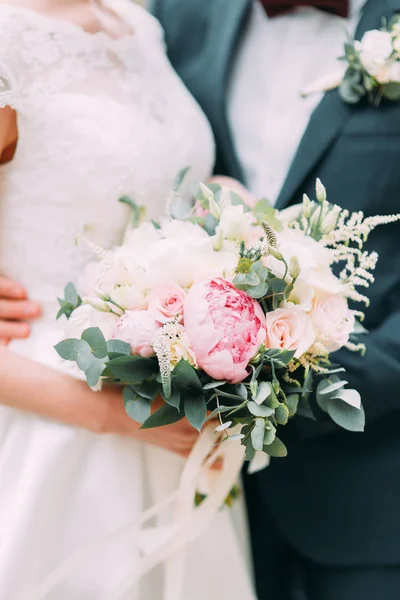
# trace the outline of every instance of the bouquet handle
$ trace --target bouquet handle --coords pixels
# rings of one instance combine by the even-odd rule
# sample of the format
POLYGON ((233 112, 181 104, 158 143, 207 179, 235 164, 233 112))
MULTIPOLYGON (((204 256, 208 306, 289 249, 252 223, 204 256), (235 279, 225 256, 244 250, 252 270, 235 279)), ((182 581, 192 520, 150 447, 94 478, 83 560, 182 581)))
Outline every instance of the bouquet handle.
POLYGON ((140 556, 134 569, 124 577, 114 589, 105 593, 102 600, 118 600, 139 582, 141 578, 159 564, 165 563, 166 569, 164 600, 181 600, 185 565, 185 546, 199 537, 207 528, 223 504, 231 489, 239 477, 244 458, 244 448, 238 441, 232 442, 227 441, 215 447, 216 437, 212 425, 203 430, 186 462, 176 491, 141 514, 137 520, 111 533, 104 538, 81 549, 60 565, 43 581, 34 594, 30 594, 31 600, 42 600, 75 570, 85 560, 93 556, 108 543, 129 532, 133 535, 133 543, 138 543, 144 524, 150 519, 158 515, 168 506, 174 506, 172 521, 168 530, 168 536, 165 536, 165 525, 158 545, 140 556), (194 499, 198 481, 204 466, 210 466, 217 458, 222 458, 222 466, 209 493, 200 506, 195 506, 194 499))

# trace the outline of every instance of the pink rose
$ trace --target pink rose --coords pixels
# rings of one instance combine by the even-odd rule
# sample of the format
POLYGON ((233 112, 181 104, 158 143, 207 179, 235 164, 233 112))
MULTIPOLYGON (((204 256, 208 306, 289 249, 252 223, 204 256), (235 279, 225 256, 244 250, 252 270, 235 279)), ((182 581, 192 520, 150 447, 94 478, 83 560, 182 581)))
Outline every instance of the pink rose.
POLYGON ((267 348, 291 350, 296 350, 294 357, 298 358, 306 352, 311 347, 315 340, 315 335, 310 318, 304 311, 294 305, 293 307, 279 308, 266 314, 266 327, 267 331, 265 344, 267 348))
POLYGON ((226 380, 232 383, 240 382, 248 375, 247 370, 248 363, 257 353, 265 338, 265 317, 259 304, 244 292, 236 289, 232 284, 221 278, 217 278, 194 284, 189 291, 186 298, 184 310, 184 325, 199 367, 212 377, 218 380, 226 380))
POLYGON ((353 313, 349 309, 346 298, 339 294, 328 294, 320 292, 315 295, 310 315, 317 337, 317 342, 323 345, 328 352, 333 352, 338 350, 348 342, 349 336, 353 330, 355 321, 353 313))
POLYGON ((158 322, 163 324, 174 319, 175 317, 179 316, 179 321, 182 321, 185 299, 186 295, 184 290, 178 285, 174 283, 156 286, 149 295, 148 298, 148 311, 154 318, 158 322))
POLYGON ((130 344, 131 348, 133 354, 145 357, 149 357, 154 355, 154 351, 152 345, 155 333, 158 327, 154 318, 147 310, 134 310, 132 311, 127 311, 122 315, 117 324, 115 337, 130 344))

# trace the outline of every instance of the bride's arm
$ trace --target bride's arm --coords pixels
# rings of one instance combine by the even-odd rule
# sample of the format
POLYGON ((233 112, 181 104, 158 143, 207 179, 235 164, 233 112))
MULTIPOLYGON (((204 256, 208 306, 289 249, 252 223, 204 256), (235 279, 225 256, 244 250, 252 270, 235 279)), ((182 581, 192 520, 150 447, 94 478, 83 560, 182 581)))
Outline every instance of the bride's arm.
POLYGON ((125 412, 120 389, 112 387, 106 388, 100 392, 93 392, 85 382, 73 378, 56 370, 15 354, 9 348, 0 346, 0 402, 8 406, 40 415, 47 418, 75 426, 82 427, 96 433, 111 433, 132 436, 141 441, 162 447, 183 456, 187 456, 197 438, 197 433, 185 419, 175 424, 155 430, 140 430, 140 425, 129 417, 125 412))
MULTIPOLYGON (((18 283, 0 274, 0 342, 7 343, 10 339, 19 338, 25 338, 29 336, 30 328, 28 321, 39 317, 41 313, 40 305, 28 300, 26 290, 18 283)), ((17 125, 15 112, 9 108, 0 109, 0 164, 7 162, 11 159, 17 139, 17 125)))

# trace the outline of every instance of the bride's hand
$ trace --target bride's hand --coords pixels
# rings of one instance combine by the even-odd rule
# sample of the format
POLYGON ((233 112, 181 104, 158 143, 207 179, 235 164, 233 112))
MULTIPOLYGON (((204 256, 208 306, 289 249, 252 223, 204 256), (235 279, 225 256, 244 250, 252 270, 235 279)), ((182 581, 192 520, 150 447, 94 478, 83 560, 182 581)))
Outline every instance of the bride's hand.
MULTIPOLYGON (((101 430, 105 433, 113 433, 123 435, 130 435, 134 437, 139 441, 155 445, 184 457, 189 455, 199 435, 197 431, 184 419, 172 425, 168 425, 153 429, 140 429, 140 424, 132 420, 125 411, 121 395, 121 388, 108 388, 101 392, 106 404, 101 430)), ((152 410, 156 410, 162 406, 163 402, 161 399, 154 402, 152 410)))
POLYGON ((25 289, 19 284, 11 279, 0 276, 0 343, 7 344, 10 340, 27 338, 30 333, 30 326, 28 321, 38 318, 41 313, 40 306, 33 302, 27 299, 27 294, 25 289))
POLYGON ((238 181, 230 177, 224 176, 213 176, 207 183, 213 183, 227 188, 239 195, 242 199, 248 206, 252 207, 257 203, 257 198, 245 187, 238 181))

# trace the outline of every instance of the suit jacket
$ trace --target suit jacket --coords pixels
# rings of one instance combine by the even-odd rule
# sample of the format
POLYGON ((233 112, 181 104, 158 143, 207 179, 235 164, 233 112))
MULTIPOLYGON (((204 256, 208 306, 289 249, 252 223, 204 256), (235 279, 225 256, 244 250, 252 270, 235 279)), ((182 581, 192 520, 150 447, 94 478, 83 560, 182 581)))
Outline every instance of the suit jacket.
MULTIPOLYGON (((347 433, 329 424, 310 421, 297 417, 286 427, 284 433, 289 452, 288 458, 272 460, 269 468, 248 481, 250 516, 258 514, 253 527, 262 528, 263 513, 270 516, 287 542, 305 556, 320 563, 337 565, 400 564, 400 224, 378 228, 370 237, 369 247, 380 253, 375 282, 368 291, 371 301, 365 324, 370 332, 366 339, 367 351, 365 357, 342 350, 337 357, 346 369, 349 384, 360 391, 368 420, 365 433, 347 433)), ((350 106, 340 99, 336 89, 325 95, 312 115, 279 197, 278 209, 300 201, 304 192, 313 197, 316 177, 320 177, 327 189, 329 200, 351 210, 362 210, 366 215, 400 213, 400 102, 383 101, 377 109, 364 102, 350 106)), ((252 0, 154 0, 153 9, 165 30, 167 48, 171 62, 210 120, 217 142, 216 172, 242 179, 242 172, 233 145, 226 112, 226 85, 234 55, 249 14, 252 0)), ((400 0, 367 0, 356 34, 359 40, 366 31, 380 27, 383 17, 389 18, 400 11, 400 0)))

